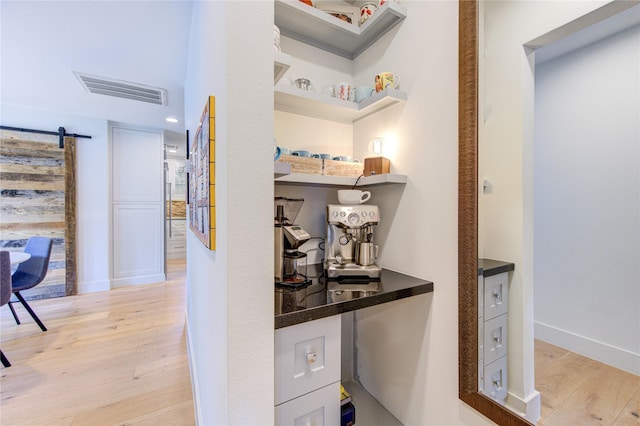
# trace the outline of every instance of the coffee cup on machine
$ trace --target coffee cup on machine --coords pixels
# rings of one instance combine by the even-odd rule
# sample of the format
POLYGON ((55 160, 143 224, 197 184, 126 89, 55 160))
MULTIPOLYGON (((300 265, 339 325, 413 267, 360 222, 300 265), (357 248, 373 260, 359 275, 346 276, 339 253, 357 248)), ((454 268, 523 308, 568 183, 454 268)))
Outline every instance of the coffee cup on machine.
POLYGON ((367 201, 372 197, 370 191, 354 190, 338 190, 338 200, 340 204, 347 205, 354 205, 361 204, 367 201))

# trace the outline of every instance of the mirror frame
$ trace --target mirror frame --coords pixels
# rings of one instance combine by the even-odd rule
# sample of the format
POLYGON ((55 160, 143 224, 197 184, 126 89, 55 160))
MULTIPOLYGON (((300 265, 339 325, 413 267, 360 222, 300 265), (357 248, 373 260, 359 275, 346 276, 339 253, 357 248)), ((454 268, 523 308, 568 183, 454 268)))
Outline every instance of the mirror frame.
POLYGON ((478 239, 478 83, 478 0, 459 0, 459 118, 458 203, 458 318, 459 334, 458 338, 459 352, 459 399, 499 425, 533 425, 524 418, 478 391, 478 239))

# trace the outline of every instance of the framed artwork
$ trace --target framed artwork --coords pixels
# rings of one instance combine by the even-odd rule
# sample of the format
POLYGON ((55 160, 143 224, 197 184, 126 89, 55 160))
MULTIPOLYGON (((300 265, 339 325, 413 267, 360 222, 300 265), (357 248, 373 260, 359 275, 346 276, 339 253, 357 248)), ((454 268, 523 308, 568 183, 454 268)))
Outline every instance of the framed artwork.
POLYGON ((188 185, 190 206, 189 211, 189 221, 191 230, 205 246, 211 250, 216 250, 215 190, 215 96, 209 96, 201 117, 200 124, 196 130, 189 157, 191 164, 188 185))

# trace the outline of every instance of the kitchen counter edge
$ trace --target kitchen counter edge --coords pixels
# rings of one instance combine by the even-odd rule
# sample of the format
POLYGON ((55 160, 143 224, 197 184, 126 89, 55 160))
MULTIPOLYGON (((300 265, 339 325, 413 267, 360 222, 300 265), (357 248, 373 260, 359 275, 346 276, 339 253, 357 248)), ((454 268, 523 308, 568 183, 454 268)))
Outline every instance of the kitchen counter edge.
MULTIPOLYGON (((432 293, 434 289, 434 283, 430 281, 391 271, 387 272, 403 278, 402 281, 409 280, 410 284, 402 288, 398 288, 376 294, 355 299, 337 302, 293 312, 275 315, 275 329, 287 327, 335 315, 341 314, 398 300, 423 294, 432 293)), ((385 281, 390 280, 387 277, 385 281)))

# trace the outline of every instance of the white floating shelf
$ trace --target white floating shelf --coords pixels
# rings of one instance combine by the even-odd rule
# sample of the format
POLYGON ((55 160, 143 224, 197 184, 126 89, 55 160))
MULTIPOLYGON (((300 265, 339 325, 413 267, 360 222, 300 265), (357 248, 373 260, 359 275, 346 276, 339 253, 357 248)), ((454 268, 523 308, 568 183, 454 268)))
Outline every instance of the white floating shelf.
POLYGON ((373 95, 360 103, 346 101, 315 92, 301 89, 291 85, 280 84, 275 87, 274 101, 276 110, 304 115, 349 124, 390 106, 407 100, 407 93, 389 88, 373 95))
MULTIPOLYGON (((298 0, 275 0, 275 24, 279 27, 281 35, 289 37, 349 59, 353 59, 365 50, 383 35, 406 17, 406 8, 394 1, 388 1, 382 6, 361 26, 347 23, 317 8, 312 7, 298 0)), ((356 19, 360 18, 358 13, 356 19)))
POLYGON ((286 72, 290 67, 292 62, 291 56, 282 52, 278 51, 274 51, 274 84, 278 82, 283 77, 286 72))
MULTIPOLYGON (((353 186, 358 178, 336 176, 301 174, 290 174, 275 179, 275 184, 296 184, 326 186, 353 186)), ((379 174, 360 178, 356 187, 373 186, 391 184, 406 184, 407 180, 407 176, 398 174, 379 174)))
POLYGON ((291 165, 287 163, 281 162, 276 162, 278 161, 274 162, 274 178, 283 177, 281 176, 289 175, 291 172, 291 165))

